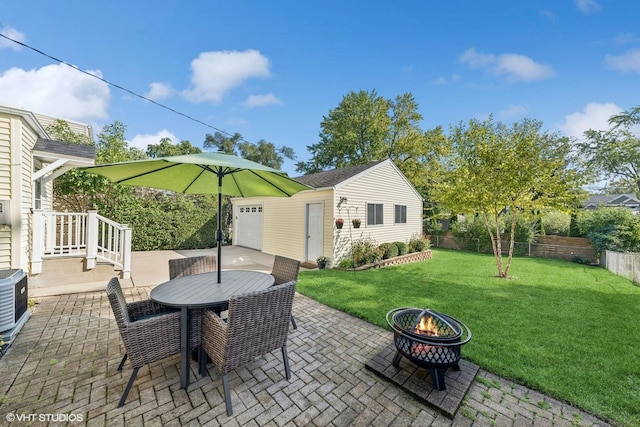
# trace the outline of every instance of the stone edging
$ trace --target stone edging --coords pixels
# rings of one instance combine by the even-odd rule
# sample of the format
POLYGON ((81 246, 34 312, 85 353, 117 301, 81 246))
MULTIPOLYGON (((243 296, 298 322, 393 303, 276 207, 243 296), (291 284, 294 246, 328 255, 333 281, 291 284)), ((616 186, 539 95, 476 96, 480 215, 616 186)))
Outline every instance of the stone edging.
POLYGON ((380 262, 370 264, 366 264, 355 268, 350 268, 334 267, 334 269, 341 270, 350 270, 348 271, 356 270, 356 271, 389 266, 394 265, 398 265, 432 259, 432 251, 429 249, 425 251, 411 253, 387 259, 379 261, 380 262))

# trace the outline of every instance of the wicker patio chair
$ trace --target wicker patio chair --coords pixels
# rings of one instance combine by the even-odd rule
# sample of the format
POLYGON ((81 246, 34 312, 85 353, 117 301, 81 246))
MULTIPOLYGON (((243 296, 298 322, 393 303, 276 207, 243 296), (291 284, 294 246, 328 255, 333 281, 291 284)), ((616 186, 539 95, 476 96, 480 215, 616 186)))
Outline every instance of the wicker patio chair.
POLYGON ((114 277, 109 282, 106 290, 109 300, 126 352, 118 368, 119 371, 128 357, 133 368, 133 371, 117 407, 123 406, 129 392, 140 368, 145 365, 180 353, 180 311, 154 311, 153 306, 158 305, 151 300, 128 304, 125 299, 118 278, 114 277), (143 309, 147 304, 150 309, 143 309))
MULTIPOLYGON (((271 274, 275 279, 274 285, 279 285, 291 281, 297 281, 300 265, 300 261, 277 255, 275 257, 271 274)), ((291 316, 291 322, 294 329, 297 329, 297 325, 293 316, 291 316)))
POLYGON ((169 275, 171 279, 202 273, 213 272, 217 271, 216 256, 214 255, 206 255, 204 256, 191 257, 183 258, 171 259, 168 261, 169 265, 169 275))
MULTIPOLYGON (((201 256, 172 259, 168 260, 170 280, 181 277, 197 274, 217 271, 216 255, 205 255, 201 256)), ((202 309, 193 309, 190 313, 190 342, 191 348, 199 347, 201 344, 202 325, 201 327, 202 315, 202 309)))
POLYGON ((292 281, 281 285, 273 286, 264 290, 232 296, 229 302, 229 314, 227 323, 212 311, 205 311, 203 317, 203 350, 212 360, 222 375, 227 414, 233 415, 228 373, 250 362, 255 358, 280 348, 282 352, 286 379, 289 380, 291 376, 286 346, 296 282, 292 281))

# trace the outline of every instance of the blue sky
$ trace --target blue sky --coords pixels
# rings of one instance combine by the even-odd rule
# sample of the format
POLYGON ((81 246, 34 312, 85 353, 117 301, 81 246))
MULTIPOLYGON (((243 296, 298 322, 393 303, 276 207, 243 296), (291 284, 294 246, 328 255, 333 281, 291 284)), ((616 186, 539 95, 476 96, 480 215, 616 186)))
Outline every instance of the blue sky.
MULTIPOLYGON (((187 1, 64 1, 25 0, 4 3, 0 15, 0 33, 212 126, 204 126, 0 37, 0 103, 92 125, 96 133, 116 119, 126 124, 129 144, 143 148, 165 137, 201 146, 206 134, 217 130, 242 134, 245 140, 255 142, 261 139, 294 149, 299 161, 310 160, 305 146, 318 142, 321 119, 351 91, 371 90, 388 99, 410 91, 419 105, 423 130, 490 116, 507 123, 527 117, 543 121, 545 129, 580 138, 586 129, 607 129, 606 120, 612 115, 640 104, 640 3, 605 0, 365 1, 187 1)), ((296 177, 294 161, 287 161, 282 169, 296 177)))

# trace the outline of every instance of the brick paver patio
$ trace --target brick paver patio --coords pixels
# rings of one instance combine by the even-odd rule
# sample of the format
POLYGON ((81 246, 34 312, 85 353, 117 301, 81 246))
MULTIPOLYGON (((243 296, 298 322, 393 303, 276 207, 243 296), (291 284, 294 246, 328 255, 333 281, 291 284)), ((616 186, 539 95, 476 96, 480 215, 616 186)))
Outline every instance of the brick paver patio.
MULTIPOLYGON (((32 315, 10 349, 0 361, 0 425, 175 426, 179 425, 278 426, 603 426, 607 424, 573 407, 481 370, 453 420, 417 400, 397 387, 365 369, 365 362, 392 338, 391 332, 327 307, 299 294, 295 296, 294 313, 299 329, 290 331, 288 347, 292 371, 291 381, 285 381, 280 351, 259 359, 230 375, 235 416, 226 417, 221 378, 211 363, 208 367, 213 376, 198 377, 196 363, 192 363, 192 383, 186 391, 180 388, 179 355, 141 369, 124 407, 117 408, 118 401, 132 370, 128 364, 120 373, 116 370, 124 350, 105 292, 40 297, 32 315)), ((124 291, 128 299, 148 298, 150 288, 134 288, 124 291)))

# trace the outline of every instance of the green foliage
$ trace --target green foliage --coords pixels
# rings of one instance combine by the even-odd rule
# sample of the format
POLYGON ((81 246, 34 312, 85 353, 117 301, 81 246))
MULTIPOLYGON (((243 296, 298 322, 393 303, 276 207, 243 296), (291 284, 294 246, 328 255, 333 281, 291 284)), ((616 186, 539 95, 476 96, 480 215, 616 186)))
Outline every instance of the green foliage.
MULTIPOLYGON (((78 169, 73 169, 54 180, 54 192, 55 208, 60 211, 85 212, 90 209, 96 208, 102 213, 108 212, 115 205, 126 203, 131 195, 131 188, 114 184, 106 178, 94 175, 78 169)), ((98 143, 96 147, 96 164, 143 159, 147 156, 138 148, 129 148, 125 138, 126 126, 117 121, 110 125, 106 125, 98 136, 98 143)), ((88 143, 87 139, 81 135, 74 135, 65 121, 57 121, 47 129, 53 138, 60 139, 65 139, 69 142, 84 144, 88 143)))
POLYGON ((609 250, 621 252, 636 252, 640 251, 640 218, 632 213, 629 209, 620 207, 618 208, 601 208, 594 210, 588 210, 580 212, 577 216, 577 225, 582 235, 586 236, 592 244, 598 256, 605 250, 609 250))
POLYGON ((398 255, 404 255, 407 253, 408 247, 407 249, 407 244, 403 242, 394 242, 394 243, 398 249, 398 255))
POLYGON ((568 236, 569 234, 571 219, 571 215, 555 210, 553 210, 543 215, 541 219, 541 234, 549 235, 568 236))
POLYGON ((379 247, 382 253, 382 259, 387 259, 392 258, 398 256, 399 251, 398 248, 395 243, 382 243, 379 247))
MULTIPOLYGON (((636 192, 640 195, 640 137, 636 134, 637 126, 640 122, 640 105, 609 118, 610 129, 605 131, 589 130, 585 132, 586 140, 578 145, 581 153, 586 156, 589 169, 606 177, 616 179, 618 184, 626 187, 633 186, 636 192)), ((594 180, 599 177, 595 176, 594 180)))
POLYGON ((510 250, 506 264, 502 258, 502 251, 497 247, 502 238, 501 214, 507 210, 511 215, 511 223, 507 225, 508 231, 516 225, 518 216, 528 217, 533 212, 538 212, 547 208, 568 209, 578 204, 582 197, 580 189, 585 177, 580 172, 573 154, 571 142, 568 138, 541 132, 542 122, 525 119, 510 126, 497 122, 491 117, 484 121, 470 120, 468 124, 461 123, 450 130, 451 154, 448 158, 442 178, 432 186, 434 198, 453 213, 471 215, 478 214, 483 218, 493 243, 494 252, 499 277, 507 277, 513 254, 510 250))
POLYGON ((188 140, 184 140, 177 144, 173 145, 170 138, 162 138, 159 144, 149 144, 147 147, 146 153, 149 158, 156 158, 172 156, 201 153, 203 151, 198 147, 194 147, 188 140))
POLYGON ((352 249, 353 253, 353 260, 357 266, 374 263, 380 261, 382 258, 382 252, 376 243, 372 239, 368 238, 358 240, 354 241, 352 249))
POLYGON ((343 258, 339 263, 339 267, 344 268, 354 268, 357 266, 356 265, 353 260, 354 259, 348 258, 343 258))
POLYGON ((408 248, 409 253, 425 251, 431 247, 431 241, 423 235, 417 235, 412 237, 409 241, 408 248))
POLYGON ((424 132, 419 125, 423 118, 418 111, 418 105, 412 94, 408 93, 397 96, 394 100, 382 98, 375 90, 369 91, 361 90, 346 94, 335 109, 330 110, 321 123, 320 142, 306 147, 312 156, 310 161, 296 163, 296 170, 305 174, 319 172, 325 170, 367 163, 376 160, 391 159, 422 195, 427 198, 431 183, 436 180, 440 167, 439 157, 446 153, 447 140, 441 127, 424 132))
MULTIPOLYGON (((463 249, 485 253, 493 253, 493 249, 491 237, 489 233, 489 229, 484 221, 480 216, 476 215, 463 221, 458 221, 451 224, 451 230, 457 244, 463 249)), ((535 242, 535 233, 533 225, 529 221, 519 216, 516 219, 514 238, 514 242, 520 243, 514 246, 514 254, 524 254, 527 244, 535 242)), ((503 252, 507 252, 508 248, 504 246, 510 241, 510 225, 512 220, 511 215, 505 214, 499 216, 500 234, 504 240, 502 250, 503 252)))
POLYGON ((217 197, 212 195, 188 195, 168 193, 159 191, 148 191, 138 197, 132 198, 127 205, 120 205, 110 215, 115 221, 127 224, 133 229, 132 242, 133 250, 146 251, 155 250, 207 248, 216 246, 215 232, 217 228, 217 197))
POLYGON ((272 143, 260 139, 257 144, 250 143, 244 140, 241 134, 236 133, 230 137, 220 132, 217 132, 213 135, 207 134, 203 146, 205 149, 210 148, 229 154, 237 155, 241 157, 275 169, 280 170, 285 159, 295 159, 295 154, 292 148, 285 146, 277 147, 272 143))

